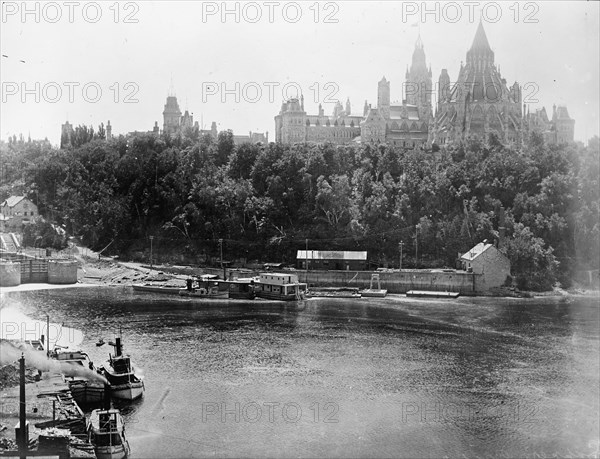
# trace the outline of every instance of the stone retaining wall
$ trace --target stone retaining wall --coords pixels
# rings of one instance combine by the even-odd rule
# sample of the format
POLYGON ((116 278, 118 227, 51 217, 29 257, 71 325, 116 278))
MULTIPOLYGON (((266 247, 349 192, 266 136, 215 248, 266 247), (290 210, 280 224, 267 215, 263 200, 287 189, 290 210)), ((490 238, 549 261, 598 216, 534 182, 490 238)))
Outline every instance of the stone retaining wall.
POLYGON ((8 262, 0 262, 0 287, 9 287, 16 286, 20 285, 21 281, 21 268, 20 263, 16 262, 8 262))
POLYGON ((77 283, 77 272, 78 262, 71 260, 68 261, 48 260, 48 283, 53 284, 72 284, 77 283))

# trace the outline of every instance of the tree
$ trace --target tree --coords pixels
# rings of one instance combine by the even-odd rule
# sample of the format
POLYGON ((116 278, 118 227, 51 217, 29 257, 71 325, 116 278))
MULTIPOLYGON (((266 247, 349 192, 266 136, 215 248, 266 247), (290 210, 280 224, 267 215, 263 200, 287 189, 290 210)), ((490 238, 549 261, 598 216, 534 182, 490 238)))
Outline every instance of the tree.
POLYGON ((514 223, 512 236, 507 239, 504 250, 511 262, 511 269, 512 275, 516 278, 517 286, 522 289, 539 290, 545 290, 550 289, 556 280, 556 272, 559 265, 554 255, 551 247, 546 248, 544 240, 534 236, 530 229, 521 223, 514 223))

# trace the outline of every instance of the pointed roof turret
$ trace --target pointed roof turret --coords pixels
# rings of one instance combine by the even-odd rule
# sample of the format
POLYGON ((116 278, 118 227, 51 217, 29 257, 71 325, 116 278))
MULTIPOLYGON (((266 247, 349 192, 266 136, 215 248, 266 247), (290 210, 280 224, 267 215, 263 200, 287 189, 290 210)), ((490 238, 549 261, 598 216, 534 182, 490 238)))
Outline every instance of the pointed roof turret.
POLYGON ((486 65, 493 65, 494 59, 494 53, 490 46, 481 21, 480 22, 471 47, 467 53, 467 65, 471 64, 472 66, 476 62, 482 62, 486 65))
POLYGON ((480 20, 471 48, 471 50, 486 51, 491 50, 483 25, 482 21, 480 20))
POLYGON ((419 34, 416 42, 415 45, 416 48, 421 48, 421 50, 424 46, 419 31, 419 34))

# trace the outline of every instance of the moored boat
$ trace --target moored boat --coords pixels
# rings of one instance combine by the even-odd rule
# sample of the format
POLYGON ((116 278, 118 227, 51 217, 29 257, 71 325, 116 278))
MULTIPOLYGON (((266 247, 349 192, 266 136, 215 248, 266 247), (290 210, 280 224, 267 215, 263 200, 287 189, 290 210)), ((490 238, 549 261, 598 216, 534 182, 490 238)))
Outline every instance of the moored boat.
POLYGON ((255 290, 255 282, 253 278, 240 278, 235 280, 223 281, 219 281, 219 284, 223 284, 228 290, 230 299, 242 299, 251 300, 256 297, 255 290))
POLYGON ((194 287, 194 282, 192 279, 188 279, 187 284, 187 288, 179 290, 179 295, 207 299, 229 299, 229 289, 226 285, 224 289, 220 289, 220 283, 216 280, 214 275, 205 275, 198 279, 197 280, 197 287, 194 287))
POLYGON ((100 459, 119 459, 126 458, 130 451, 129 445, 125 435, 125 430, 123 421, 118 409, 110 409, 108 410, 93 410, 87 422, 88 435, 90 441, 94 446, 96 457, 100 459))
POLYGON ((115 356, 109 355, 109 361, 103 364, 102 368, 102 374, 107 379, 111 396, 118 399, 133 400, 139 398, 144 393, 144 384, 142 378, 136 374, 129 355, 122 355, 121 339, 116 337, 115 344, 115 356))
POLYGON ((320 297, 333 298, 361 298, 362 295, 357 287, 318 287, 310 290, 306 292, 306 298, 316 298, 320 297))
POLYGON ((296 301, 304 299, 307 288, 307 283, 299 283, 297 274, 279 273, 261 273, 258 280, 255 284, 255 291, 257 296, 263 298, 273 300, 292 301, 296 301))
POLYGON ((63 378, 68 385, 74 399, 79 405, 90 406, 102 403, 104 399, 105 385, 97 370, 89 358, 88 354, 80 350, 61 347, 57 347, 50 353, 50 357, 58 361, 61 365, 61 370, 63 374, 63 378))
POLYGON ((461 295, 459 292, 437 291, 412 290, 411 290, 406 292, 406 297, 416 297, 439 298, 457 298, 461 295))
POLYGON ((133 284, 132 287, 134 291, 143 292, 156 293, 177 295, 181 289, 181 287, 174 286, 154 285, 146 283, 147 284, 133 284))

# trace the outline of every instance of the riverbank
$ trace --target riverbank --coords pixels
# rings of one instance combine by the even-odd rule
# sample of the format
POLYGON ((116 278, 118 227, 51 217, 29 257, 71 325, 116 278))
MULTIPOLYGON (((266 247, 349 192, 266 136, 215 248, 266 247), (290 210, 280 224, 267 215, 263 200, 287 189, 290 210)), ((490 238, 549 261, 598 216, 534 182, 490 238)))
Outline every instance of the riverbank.
MULTIPOLYGON (((79 262, 77 279, 77 284, 62 284, 28 283, 13 287, 4 287, 0 290, 1 294, 13 292, 62 288, 85 287, 102 285, 109 286, 128 286, 141 283, 150 283, 159 286, 185 287, 185 282, 188 277, 201 274, 204 270, 187 266, 179 266, 163 265, 150 267, 146 264, 116 260, 109 257, 102 257, 91 251, 78 247, 74 258, 79 262)), ((600 291, 587 289, 577 286, 567 289, 555 288, 551 291, 545 292, 521 292, 510 289, 502 289, 483 296, 517 297, 522 298, 574 296, 600 296, 600 291)), ((215 269, 209 269, 210 273, 214 273, 215 269)), ((219 275, 223 274, 218 269, 219 275)))

